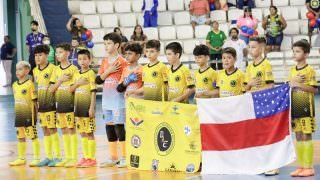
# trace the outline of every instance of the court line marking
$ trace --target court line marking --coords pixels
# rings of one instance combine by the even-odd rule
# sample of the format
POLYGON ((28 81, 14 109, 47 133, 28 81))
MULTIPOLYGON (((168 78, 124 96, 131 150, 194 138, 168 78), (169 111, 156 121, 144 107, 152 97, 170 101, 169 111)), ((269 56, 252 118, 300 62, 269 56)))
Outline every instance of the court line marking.
POLYGON ((96 176, 81 178, 79 179, 86 180, 93 179, 99 177, 103 177, 108 175, 111 176, 109 175, 121 174, 125 174, 129 172, 133 172, 135 170, 127 170, 119 172, 114 172, 101 174, 101 173, 96 175, 96 176))

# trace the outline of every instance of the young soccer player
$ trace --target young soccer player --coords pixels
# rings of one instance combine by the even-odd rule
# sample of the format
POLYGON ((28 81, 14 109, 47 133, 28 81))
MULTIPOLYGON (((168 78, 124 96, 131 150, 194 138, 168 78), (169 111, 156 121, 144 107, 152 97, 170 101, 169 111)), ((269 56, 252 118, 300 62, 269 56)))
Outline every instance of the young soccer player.
POLYGON ((198 98, 209 98, 210 96, 203 95, 208 91, 213 91, 215 87, 216 79, 217 76, 215 70, 211 68, 208 64, 209 58, 210 58, 209 49, 206 45, 199 45, 195 47, 193 51, 193 56, 194 54, 196 64, 199 66, 199 70, 195 72, 195 97, 198 98))
POLYGON ((168 44, 165 48, 165 53, 169 63, 171 67, 168 74, 168 101, 179 102, 184 103, 188 103, 188 98, 195 92, 195 88, 194 81, 188 68, 180 62, 180 60, 182 53, 182 46, 177 42, 173 42, 168 44))
POLYGON ((50 79, 51 85, 49 89, 52 93, 56 93, 55 94, 57 113, 57 128, 60 128, 62 132, 63 144, 64 144, 65 158, 63 161, 59 160, 51 166, 62 167, 73 167, 77 164, 78 148, 78 137, 76 133, 75 125, 74 112, 74 94, 70 92, 70 87, 73 83, 72 79, 74 75, 78 70, 78 68, 70 63, 68 60, 71 48, 69 44, 64 43, 56 45, 56 58, 60 65, 56 66, 55 70, 50 79))
POLYGON ((37 164, 39 167, 46 166, 52 166, 57 160, 61 159, 60 148, 60 141, 59 136, 57 132, 56 121, 56 105, 55 98, 53 93, 49 91, 50 79, 56 66, 48 62, 48 55, 50 51, 49 47, 46 45, 38 45, 34 50, 36 66, 33 70, 34 80, 37 88, 38 96, 38 109, 40 120, 40 126, 42 127, 44 135, 44 139, 43 139, 46 158, 37 164), (53 153, 54 151, 55 158, 53 158, 53 153))
POLYGON ((91 62, 91 53, 85 49, 78 52, 78 60, 81 70, 74 75, 73 80, 73 84, 70 88, 70 91, 75 94, 75 117, 77 125, 77 129, 81 136, 81 141, 82 149, 84 157, 77 163, 77 167, 91 167, 96 166, 97 162, 95 157, 96 147, 96 143, 94 135, 95 130, 96 126, 95 121, 96 92, 96 87, 95 80, 96 76, 93 70, 91 70, 89 66, 91 62))
POLYGON ((306 60, 310 52, 310 45, 307 40, 301 40, 293 43, 293 55, 297 65, 290 69, 289 79, 289 83, 292 88, 292 103, 291 107, 292 115, 292 128, 296 135, 297 142, 296 145, 296 151, 298 163, 300 167, 290 174, 294 176, 304 177, 316 175, 313 166, 313 153, 314 149, 312 139, 312 133, 315 132, 315 124, 314 99, 314 95, 317 91, 317 87, 316 74, 314 70, 311 66, 307 64, 306 60))
MULTIPOLYGON (((265 52, 266 42, 265 38, 256 36, 257 37, 251 37, 249 40, 249 45, 248 47, 249 53, 253 59, 253 62, 249 64, 247 68, 246 67, 245 82, 245 87, 246 91, 260 91, 265 89, 272 88, 274 85, 274 80, 272 72, 272 67, 270 63, 267 59, 267 58, 263 56, 264 52, 265 52)), ((276 170, 271 170, 264 173, 267 176, 271 176, 279 174, 279 169, 274 169, 276 170)))
POLYGON ((124 69, 126 68, 127 64, 126 60, 119 55, 118 50, 121 44, 121 36, 116 33, 109 33, 104 36, 104 42, 105 46, 108 56, 108 58, 103 59, 100 67, 99 74, 96 79, 97 84, 103 84, 102 106, 103 114, 103 118, 106 123, 106 131, 109 143, 108 145, 111 158, 105 162, 100 165, 100 167, 108 167, 117 165, 117 167, 126 167, 125 154, 125 131, 124 127, 125 119, 125 105, 123 92, 122 94, 117 91, 117 87, 119 83, 124 69), (117 144, 118 140, 120 147, 120 160, 118 159, 117 144))
MULTIPOLYGON (((138 59, 139 60, 142 54, 142 48, 140 44, 136 43, 132 44, 129 44, 129 45, 125 47, 125 53, 126 59, 129 64, 123 71, 120 83, 117 88, 118 92, 126 92, 126 96, 128 97, 128 94, 143 87, 142 78, 142 72, 143 66, 139 64, 138 63, 138 59)), ((142 98, 142 96, 132 94, 132 97, 138 98, 142 98)))
POLYGON ((34 85, 32 81, 28 79, 28 74, 31 69, 30 64, 25 61, 20 61, 16 66, 16 75, 18 80, 12 85, 14 95, 15 103, 15 115, 16 113, 15 122, 16 132, 18 140, 18 159, 15 160, 9 163, 10 166, 17 166, 26 164, 25 155, 26 157, 26 138, 32 139, 33 155, 34 156, 33 161, 29 164, 31 167, 36 166, 40 161, 40 142, 38 138, 36 124, 36 107, 37 93, 34 85))
POLYGON ((167 67, 157 59, 160 53, 160 45, 161 47, 160 41, 156 40, 149 40, 146 44, 145 54, 146 56, 149 61, 149 63, 143 66, 143 71, 142 75, 143 87, 137 90, 133 91, 127 91, 126 96, 143 94, 145 100, 162 101, 166 101, 167 99, 167 81, 168 83, 167 74, 167 67))

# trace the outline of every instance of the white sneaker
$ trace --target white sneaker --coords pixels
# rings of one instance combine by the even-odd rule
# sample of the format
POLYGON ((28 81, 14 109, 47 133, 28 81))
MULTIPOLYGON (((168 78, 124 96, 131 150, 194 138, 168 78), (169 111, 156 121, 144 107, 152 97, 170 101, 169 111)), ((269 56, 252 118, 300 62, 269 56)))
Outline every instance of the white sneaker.
POLYGON ((264 173, 265 176, 272 176, 280 174, 279 173, 279 169, 273 169, 275 170, 271 170, 264 173))
POLYGON ((107 161, 100 164, 100 168, 111 167, 112 167, 118 164, 119 162, 119 160, 114 160, 111 159, 107 160, 107 161))
POLYGON ((126 160, 127 159, 123 158, 119 160, 119 162, 116 166, 119 168, 123 168, 127 166, 126 161, 126 160))

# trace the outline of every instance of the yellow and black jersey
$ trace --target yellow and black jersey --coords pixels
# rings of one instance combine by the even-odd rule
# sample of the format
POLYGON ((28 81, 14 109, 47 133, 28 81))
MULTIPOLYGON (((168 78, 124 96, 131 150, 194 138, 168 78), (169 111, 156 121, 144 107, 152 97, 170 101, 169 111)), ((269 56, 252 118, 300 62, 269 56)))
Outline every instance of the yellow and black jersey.
MULTIPOLYGON (((272 67, 269 61, 266 58, 263 60, 258 64, 250 63, 246 69, 245 80, 245 84, 246 84, 251 80, 254 78, 257 78, 262 80, 261 88, 264 88, 267 84, 274 83, 274 80, 272 72, 272 67)), ((254 91, 258 89, 256 87, 252 87, 251 91, 254 91)))
MULTIPOLYGON (((217 80, 217 75, 215 71, 215 70, 210 67, 209 66, 206 70, 202 71, 199 70, 195 72, 194 78, 195 76, 195 81, 196 93, 199 93, 213 90, 215 88, 216 78, 217 80)), ((205 96, 201 98, 207 98, 209 97, 205 96)))
POLYGON ((62 83, 58 88, 55 94, 56 103, 57 113, 61 113, 74 112, 74 94, 70 92, 70 87, 73 83, 73 81, 72 79, 74 75, 77 71, 79 71, 77 67, 71 64, 68 67, 64 68, 63 69, 60 65, 56 66, 55 70, 50 79, 50 83, 56 83, 57 80, 65 74, 69 74, 71 75, 71 79, 62 83))
POLYGON ((56 67, 52 64, 48 63, 46 67, 42 69, 38 66, 33 69, 33 73, 34 79, 36 86, 38 94, 38 106, 39 104, 38 111, 41 112, 46 112, 55 111, 56 109, 55 99, 54 94, 49 91, 50 81, 50 79, 52 75, 55 68, 56 67))
POLYGON ((95 81, 96 75, 94 71, 90 69, 89 71, 83 72, 79 71, 75 74, 73 79, 74 83, 78 80, 81 79, 87 79, 88 81, 88 83, 84 85, 79 86, 76 90, 75 93, 75 116, 78 117, 89 117, 89 110, 91 103, 91 92, 95 92, 96 90, 96 86, 95 81))
POLYGON ((163 63, 159 62, 151 66, 148 64, 143 67, 142 73, 142 77, 144 93, 144 100, 162 101, 162 99, 163 95, 166 101, 165 86, 168 81, 167 68, 163 63))
POLYGON ((245 89, 244 84, 244 80, 245 76, 243 72, 241 70, 237 69, 233 72, 234 73, 229 74, 225 71, 227 70, 221 70, 218 72, 217 79, 216 87, 219 89, 219 97, 226 97, 240 95, 244 93, 245 89))
POLYGON ((23 81, 25 82, 20 83, 17 81, 14 83, 12 87, 14 95, 15 103, 15 115, 16 113, 15 122, 15 127, 25 127, 32 126, 36 124, 36 115, 34 107, 35 107, 35 104, 34 104, 37 99, 37 93, 34 84, 31 80, 27 79, 29 80, 23 81))
MULTIPOLYGON (((295 118, 310 117, 314 117, 315 115, 314 102, 314 94, 312 93, 306 92, 302 90, 299 88, 293 88, 292 91, 292 97, 291 95, 292 103, 292 111, 291 109, 292 117, 295 118)), ((303 84, 311 86, 316 87, 317 82, 316 79, 316 74, 314 70, 310 65, 307 65, 302 68, 298 69, 296 65, 290 69, 289 77, 288 79, 290 80, 298 76, 302 77, 304 80, 303 84)))
MULTIPOLYGON (((187 88, 191 88, 195 86, 194 81, 194 80, 191 75, 190 71, 185 65, 181 64, 175 70, 171 67, 168 74, 168 101, 170 101, 175 98, 180 96, 183 95, 183 94, 187 88)), ((187 99, 182 103, 187 103, 188 99, 187 99)))

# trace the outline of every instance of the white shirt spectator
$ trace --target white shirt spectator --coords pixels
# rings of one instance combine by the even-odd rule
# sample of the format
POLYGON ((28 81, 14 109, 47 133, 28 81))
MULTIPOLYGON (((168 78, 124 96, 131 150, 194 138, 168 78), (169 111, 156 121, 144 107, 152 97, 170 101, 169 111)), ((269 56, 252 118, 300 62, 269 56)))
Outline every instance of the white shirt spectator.
POLYGON ((145 11, 151 11, 151 9, 152 9, 154 5, 154 1, 152 0, 145 0, 146 5, 145 6, 145 11))
POLYGON ((223 48, 231 47, 235 49, 237 53, 237 59, 235 65, 235 66, 243 71, 245 71, 246 67, 246 62, 245 64, 243 50, 247 48, 246 42, 241 39, 233 40, 230 38, 224 43, 223 48))

